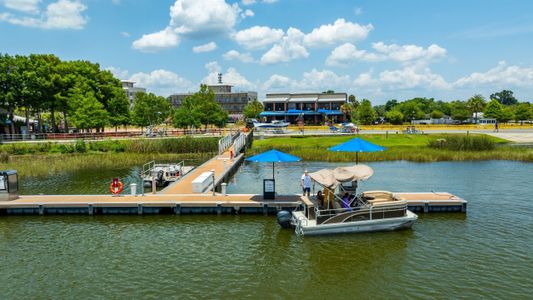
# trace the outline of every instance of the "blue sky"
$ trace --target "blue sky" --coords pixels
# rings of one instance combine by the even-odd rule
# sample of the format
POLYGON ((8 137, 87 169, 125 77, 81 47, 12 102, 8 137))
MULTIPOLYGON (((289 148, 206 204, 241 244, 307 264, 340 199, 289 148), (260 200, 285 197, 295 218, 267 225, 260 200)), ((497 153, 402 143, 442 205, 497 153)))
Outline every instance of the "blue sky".
POLYGON ((121 79, 131 79, 152 91, 162 95, 196 90, 200 82, 213 83, 218 72, 224 73, 224 81, 235 85, 237 90, 256 90, 261 95, 270 92, 319 92, 329 89, 351 93, 379 104, 391 99, 401 100, 417 96, 446 100, 465 99, 476 93, 487 96, 504 88, 513 90, 520 100, 533 101, 533 2, 512 0, 429 1, 417 0, 393 1, 248 0, 236 1, 212 0, 0 0, 0 51, 11 54, 52 53, 66 60, 81 59, 91 60, 112 71, 121 79))

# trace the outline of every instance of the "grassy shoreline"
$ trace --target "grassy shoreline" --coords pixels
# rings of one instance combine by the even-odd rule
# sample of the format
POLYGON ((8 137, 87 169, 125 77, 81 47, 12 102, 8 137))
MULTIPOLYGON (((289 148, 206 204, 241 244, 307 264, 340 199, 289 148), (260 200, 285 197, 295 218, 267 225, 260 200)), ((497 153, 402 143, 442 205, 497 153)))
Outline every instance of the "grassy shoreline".
POLYGON ((211 152, 203 153, 153 153, 149 154, 141 153, 99 153, 71 154, 67 155, 61 154, 33 155, 21 155, 9 157, 8 161, 0 163, 0 170, 14 169, 18 171, 19 175, 23 177, 34 176, 43 176, 56 174, 66 172, 71 172, 80 170, 97 171, 101 169, 121 169, 137 167, 142 168, 142 165, 149 161, 154 160, 158 162, 178 162, 184 160, 193 165, 200 163, 209 159, 215 154, 211 152))
MULTIPOLYGON (((417 162, 456 161, 491 160, 512 160, 528 162, 533 162, 533 148, 518 147, 510 146, 508 141, 498 138, 485 136, 497 144, 494 150, 468 151, 455 151, 430 148, 428 145, 431 140, 448 138, 452 136, 463 136, 465 135, 451 134, 411 135, 396 134, 384 135, 371 135, 361 135, 361 138, 376 144, 386 147, 387 151, 370 153, 360 153, 359 160, 363 162, 403 160, 417 162)), ((355 153, 330 152, 326 149, 330 147, 354 138, 354 136, 327 136, 325 137, 288 137, 256 140, 249 151, 250 155, 269 150, 273 148, 295 155, 307 161, 350 162, 355 161, 355 153)))

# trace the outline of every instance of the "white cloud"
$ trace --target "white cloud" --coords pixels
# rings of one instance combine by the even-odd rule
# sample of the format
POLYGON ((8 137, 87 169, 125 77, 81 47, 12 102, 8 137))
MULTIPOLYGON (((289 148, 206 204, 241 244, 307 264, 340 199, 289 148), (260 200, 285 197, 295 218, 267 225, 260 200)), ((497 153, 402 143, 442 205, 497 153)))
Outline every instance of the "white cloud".
POLYGON ((505 88, 510 86, 523 87, 529 87, 533 86, 533 67, 522 67, 514 65, 509 65, 504 61, 500 61, 497 66, 485 72, 475 72, 467 76, 458 79, 454 84, 454 85, 459 87, 485 85, 489 85, 494 88, 505 88))
POLYGON ((284 31, 280 29, 276 29, 265 26, 254 26, 249 28, 239 31, 232 35, 232 37, 237 43, 245 48, 250 49, 260 49, 270 45, 280 40, 284 35, 284 31))
POLYGON ((122 31, 124 32, 119 33, 123 36, 125 37, 129 37, 132 35, 128 32, 122 31))
POLYGON ((241 16, 244 18, 245 17, 253 17, 255 15, 253 11, 249 9, 246 9, 242 14, 241 16))
POLYGON ((104 69, 108 71, 109 71, 117 78, 121 80, 124 80, 129 78, 129 73, 127 70, 123 70, 123 69, 111 66, 104 69))
POLYGON ((133 74, 129 79, 136 82, 136 86, 141 87, 147 88, 148 91, 152 91, 159 95, 167 96, 173 93, 184 91, 188 91, 192 90, 196 88, 190 81, 170 71, 162 69, 158 69, 153 71, 149 73, 145 73, 141 72, 133 74))
POLYGON ((288 29, 286 34, 280 42, 276 44, 262 56, 260 62, 263 64, 270 64, 282 62, 287 62, 296 59, 302 58, 306 58, 310 55, 307 50, 303 45, 303 40, 305 35, 299 30, 292 27, 288 29))
POLYGON ((272 75, 262 86, 263 89, 267 91, 279 91, 302 92, 317 92, 326 89, 344 89, 351 84, 350 77, 347 75, 338 75, 334 72, 329 70, 324 70, 320 71, 313 68, 310 72, 303 72, 301 80, 296 80, 282 75, 276 74, 272 75))
POLYGON ((218 73, 223 73, 223 83, 232 85, 238 88, 253 89, 254 85, 249 81, 234 68, 231 67, 226 70, 226 72, 222 72, 222 68, 220 66, 217 62, 210 62, 205 65, 205 67, 208 71, 208 75, 202 80, 202 83, 209 84, 214 84, 218 83, 218 73))
MULTIPOLYGON (((197 38, 212 37, 228 33, 232 31, 237 21, 242 10, 237 3, 231 5, 222 0, 176 0, 174 4, 170 7, 170 19, 169 24, 165 29, 155 33, 147 34, 134 42, 134 48, 140 50, 147 50, 151 51, 164 48, 176 47, 181 37, 197 38), (161 37, 164 41, 155 41, 161 37)), ((245 11, 242 16, 247 16, 245 11)))
POLYGON ((254 60, 250 53, 241 53, 235 50, 231 50, 223 54, 223 58, 226 60, 238 60, 244 63, 249 63, 254 62, 254 60))
POLYGON ((379 53, 383 55, 388 59, 400 62, 404 62, 418 60, 423 60, 428 61, 428 60, 446 57, 447 51, 443 48, 435 44, 430 45, 428 48, 424 49, 423 47, 415 45, 401 45, 393 44, 387 45, 382 42, 377 42, 379 43, 374 43, 372 47, 379 53))
POLYGON ((240 2, 244 5, 251 5, 256 3, 256 1, 254 0, 243 0, 240 2))
POLYGON ((380 56, 374 53, 370 53, 364 50, 358 50, 354 44, 346 43, 335 48, 331 53, 326 60, 326 64, 332 66, 345 66, 356 60, 369 61, 377 61, 382 60, 380 56))
POLYGON ((32 14, 36 14, 40 12, 39 5, 40 4, 42 0, 4 0, 2 1, 5 7, 14 10, 26 13, 32 14))
POLYGON ((356 41, 365 39, 373 28, 372 24, 368 24, 363 26, 356 23, 348 22, 341 18, 336 20, 333 24, 329 24, 323 25, 318 28, 313 29, 311 33, 307 34, 304 39, 305 44, 310 47, 320 47, 332 45, 341 42, 356 41))
POLYGON ((355 7, 354 10, 354 14, 357 16, 359 16, 363 14, 363 9, 360 7, 355 7))
POLYGON ((326 65, 337 66, 345 66, 355 61, 362 61, 373 62, 389 60, 404 63, 409 63, 414 62, 423 65, 433 60, 446 57, 447 50, 435 44, 431 45, 427 48, 415 45, 397 45, 395 44, 387 45, 382 42, 372 44, 376 53, 358 49, 354 44, 346 43, 335 48, 331 53, 326 60, 326 65))
POLYGON ((210 52, 216 49, 217 48, 217 44, 214 42, 209 42, 209 43, 193 47, 192 49, 194 53, 199 53, 210 52))
POLYGON ((169 27, 159 32, 148 34, 143 35, 140 39, 134 41, 132 47, 135 49, 149 52, 171 47, 174 47, 178 45, 180 40, 177 34, 169 27))
POLYGON ((278 0, 262 0, 262 2, 268 4, 272 4, 278 2, 278 0))
POLYGON ((229 32, 236 23, 239 9, 238 5, 234 6, 230 5, 223 0, 177 0, 174 5, 170 8, 170 17, 171 15, 170 25, 179 34, 195 36, 212 36, 220 33, 229 32))
POLYGON ((422 88, 445 89, 450 88, 450 84, 439 74, 435 74, 428 68, 419 68, 412 66, 411 66, 396 70, 385 70, 379 74, 379 82, 390 89, 405 89, 422 88))
MULTIPOLYGON (((49 4, 44 12, 37 17, 33 17, 14 15, 10 13, 0 13, 0 21, 8 22, 15 25, 19 25, 29 27, 34 27, 46 29, 83 29, 89 19, 81 14, 88 8, 78 0, 59 0, 49 4)), ((31 5, 24 9, 32 9, 31 5)))

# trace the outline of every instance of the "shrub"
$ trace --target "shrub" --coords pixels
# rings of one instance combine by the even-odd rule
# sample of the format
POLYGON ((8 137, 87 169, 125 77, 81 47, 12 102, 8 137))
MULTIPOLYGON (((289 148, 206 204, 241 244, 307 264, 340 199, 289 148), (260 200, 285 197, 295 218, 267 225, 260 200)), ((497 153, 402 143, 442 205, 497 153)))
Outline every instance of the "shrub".
POLYGON ((449 136, 445 138, 430 140, 428 146, 432 148, 456 151, 482 151, 493 150, 495 147, 495 142, 486 136, 449 136))
POLYGON ((75 151, 79 153, 85 153, 87 151, 87 147, 85 141, 81 139, 82 140, 77 140, 75 144, 75 151))

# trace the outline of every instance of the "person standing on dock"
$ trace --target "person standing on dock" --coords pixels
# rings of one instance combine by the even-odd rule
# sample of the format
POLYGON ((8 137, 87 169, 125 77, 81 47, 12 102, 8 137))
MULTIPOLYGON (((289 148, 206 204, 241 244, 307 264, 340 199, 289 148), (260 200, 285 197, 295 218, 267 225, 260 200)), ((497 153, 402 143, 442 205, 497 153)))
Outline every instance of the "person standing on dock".
POLYGON ((303 194, 305 197, 306 193, 308 197, 310 196, 311 184, 311 178, 308 174, 308 170, 305 170, 303 175, 301 177, 301 185, 303 189, 303 194))

